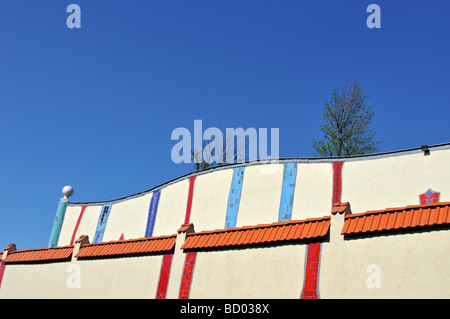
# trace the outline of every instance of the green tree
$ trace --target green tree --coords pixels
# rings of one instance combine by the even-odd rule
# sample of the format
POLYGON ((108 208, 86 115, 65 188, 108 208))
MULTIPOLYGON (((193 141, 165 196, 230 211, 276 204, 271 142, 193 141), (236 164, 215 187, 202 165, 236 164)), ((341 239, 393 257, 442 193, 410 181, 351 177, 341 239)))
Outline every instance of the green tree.
POLYGON ((351 84, 347 81, 344 87, 340 88, 335 88, 331 95, 330 100, 325 102, 324 110, 323 114, 324 118, 324 122, 321 126, 321 130, 324 134, 323 140, 313 141, 313 146, 316 151, 314 155, 322 157, 344 156, 370 154, 378 151, 378 147, 379 141, 375 141, 375 130, 370 127, 374 113, 371 105, 367 104, 368 95, 356 81, 351 84))

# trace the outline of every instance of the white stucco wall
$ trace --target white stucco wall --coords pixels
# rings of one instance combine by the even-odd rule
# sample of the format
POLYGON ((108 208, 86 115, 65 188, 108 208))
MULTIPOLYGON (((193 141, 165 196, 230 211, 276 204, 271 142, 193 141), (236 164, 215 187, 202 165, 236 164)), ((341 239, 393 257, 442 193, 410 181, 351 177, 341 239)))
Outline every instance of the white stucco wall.
POLYGON ((112 205, 103 237, 103 241, 118 240, 123 232, 125 240, 126 239, 145 237, 145 233, 148 217, 148 212, 152 193, 151 193, 128 200, 119 202, 112 205))
MULTIPOLYGON (((352 239, 324 241, 321 246, 319 277, 319 293, 321 298, 450 298, 450 277, 447 272, 450 261, 450 229, 435 229, 401 234, 383 234, 373 237, 356 237, 352 239), (371 286, 373 276, 379 276, 379 286, 371 286)), ((155 298, 163 255, 142 256, 83 260, 68 262, 52 262, 17 264, 7 263, 0 290, 0 298, 155 298), (73 283, 74 270, 79 272, 80 288, 67 285, 68 281, 73 283)), ((299 299, 303 286, 306 257, 306 243, 293 243, 286 245, 273 245, 269 247, 248 247, 237 249, 199 250, 196 257, 190 292, 190 299, 204 298, 231 299, 237 298, 260 299, 269 298, 299 299)), ((171 267, 167 298, 178 299, 185 254, 180 248, 185 237, 179 234, 171 267)))
POLYGON ((196 257, 194 274, 191 285, 190 299, 224 298, 229 299, 240 298, 244 299, 273 298, 293 299, 299 298, 303 284, 306 245, 281 245, 268 248, 261 248, 251 247, 242 249, 222 250, 198 252, 196 257))
MULTIPOLYGON (((450 298, 450 277, 447 273, 450 262, 450 229, 369 237, 322 243, 319 293, 322 298, 450 298), (370 288, 366 281, 373 274, 367 271, 370 264, 380 270, 381 288, 370 288)), ((0 298, 155 298, 162 259, 162 255, 74 261, 81 269, 81 289, 68 289, 67 284, 69 262, 15 264, 7 264, 0 289, 0 298)), ((305 243, 293 245, 277 245, 269 248, 253 247, 242 249, 199 251, 196 260, 190 298, 299 298, 303 283, 306 247, 305 243)), ((430 156, 419 151, 343 160, 341 202, 350 201, 352 213, 419 204, 419 195, 430 188, 440 193, 440 202, 450 201, 450 149, 431 150, 430 156)), ((284 164, 245 165, 244 176, 236 227, 278 221, 284 164)), ((298 162, 291 219, 303 219, 330 215, 333 190, 333 161, 298 162)), ((224 227, 233 169, 227 167, 198 174, 195 181, 190 219, 196 231, 219 229, 224 227)), ((144 237, 152 192, 111 202, 112 206, 102 241, 117 240, 123 232, 126 239, 144 237)), ((174 234, 185 219, 189 190, 189 179, 185 177, 162 186, 153 232, 153 236, 174 234)), ((183 244, 178 237, 173 259, 167 298, 178 298, 181 277, 185 255, 179 248, 183 244)), ((87 204, 75 238, 87 234, 92 242, 103 203, 87 204)), ((83 204, 68 204, 58 243, 59 247, 69 244, 83 204)))
MULTIPOLYGON (((86 207, 76 233, 75 240, 81 235, 88 235, 91 241, 92 241, 94 237, 99 216, 100 216, 102 205, 91 205, 86 207)), ((83 206, 68 206, 65 215, 63 224, 58 242, 58 246, 62 246, 69 245, 77 222, 81 212, 83 206)), ((37 248, 43 248, 41 247, 34 247, 37 248)))
POLYGON ((40 264, 7 264, 3 276, 2 284, 0 290, 0 298, 63 298, 68 295, 60 293, 61 290, 65 290, 67 286, 66 282, 68 273, 65 271, 69 263, 42 263, 40 264))
POLYGON ((254 225, 264 223, 270 223, 278 221, 283 175, 283 170, 284 166, 281 164, 268 164, 270 167, 264 167, 267 165, 261 165, 249 166, 245 168, 239 209, 237 219, 236 226, 254 225))
POLYGON ((220 229, 225 227, 225 221, 228 201, 232 178, 233 176, 233 169, 227 169, 208 174, 200 175, 196 178, 194 187, 193 200, 191 209, 190 222, 195 224, 196 231, 203 230, 220 229))
POLYGON ((6 265, 0 292, 0 298, 122 298, 155 298, 162 259, 161 255, 146 256, 119 258, 99 259, 70 262, 11 264, 6 265), (79 274, 79 281, 72 279, 79 274), (74 284, 80 282, 79 286, 74 284))
POLYGON ((185 179, 165 187, 161 191, 158 208, 153 232, 153 236, 157 236, 174 234, 180 226, 184 223, 189 191, 189 179, 185 179))
POLYGON ((75 292, 79 296, 90 298, 143 298, 154 299, 156 296, 161 265, 163 257, 162 255, 149 256, 127 257, 96 260, 78 260, 77 263, 80 267, 81 275, 81 284, 83 289, 75 292))
POLYGON ((342 171, 342 201, 351 203, 353 213, 386 208, 420 204, 418 195, 425 192, 430 188, 441 193, 440 202, 450 201, 450 162, 450 150, 435 150, 425 157, 422 152, 414 154, 345 162, 342 171))
POLYGON ((292 211, 292 220, 300 220, 308 218, 322 217, 330 214, 332 203, 332 195, 333 167, 332 163, 299 163, 297 166, 297 173, 292 211))
POLYGON ((326 243, 322 245, 320 273, 320 294, 322 298, 424 298, 450 298, 450 277, 448 273, 450 262, 450 230, 435 230, 429 231, 371 237, 346 240, 341 244, 334 244, 326 243), (375 286, 379 277, 379 287, 375 286))

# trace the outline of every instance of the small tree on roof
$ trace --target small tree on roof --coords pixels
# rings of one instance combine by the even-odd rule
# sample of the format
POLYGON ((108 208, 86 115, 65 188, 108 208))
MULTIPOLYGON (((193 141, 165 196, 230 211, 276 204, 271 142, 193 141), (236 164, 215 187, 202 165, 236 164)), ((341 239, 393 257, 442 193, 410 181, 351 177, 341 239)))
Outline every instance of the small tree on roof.
POLYGON ((330 100, 325 102, 324 111, 324 122, 321 126, 321 129, 324 134, 324 139, 317 141, 313 140, 313 146, 316 151, 314 155, 322 157, 345 156, 370 154, 378 151, 378 147, 379 141, 375 141, 375 130, 370 127, 374 113, 371 106, 366 101, 368 96, 357 82, 353 82, 350 86, 348 80, 343 88, 335 88, 331 95, 330 100))

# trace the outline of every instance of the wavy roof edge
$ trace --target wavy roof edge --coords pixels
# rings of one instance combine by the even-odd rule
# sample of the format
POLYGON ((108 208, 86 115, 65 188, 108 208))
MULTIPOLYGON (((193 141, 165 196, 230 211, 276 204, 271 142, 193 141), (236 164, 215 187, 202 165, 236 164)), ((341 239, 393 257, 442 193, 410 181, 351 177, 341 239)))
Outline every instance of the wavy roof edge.
MULTIPOLYGON (((83 202, 69 202, 68 206, 80 206, 87 205, 91 206, 117 203, 123 201, 143 196, 193 176, 197 176, 226 169, 256 165, 269 164, 273 163, 278 164, 294 162, 299 163, 332 163, 338 161, 352 161, 371 160, 381 158, 414 154, 423 152, 423 151, 420 145, 419 147, 401 150, 363 155, 346 156, 338 157, 324 157, 286 158, 274 159, 258 160, 241 163, 223 164, 203 170, 188 173, 184 175, 177 177, 159 185, 144 191, 115 199, 101 201, 83 202)), ((450 142, 446 143, 431 145, 427 145, 429 150, 441 150, 450 149, 450 142)))

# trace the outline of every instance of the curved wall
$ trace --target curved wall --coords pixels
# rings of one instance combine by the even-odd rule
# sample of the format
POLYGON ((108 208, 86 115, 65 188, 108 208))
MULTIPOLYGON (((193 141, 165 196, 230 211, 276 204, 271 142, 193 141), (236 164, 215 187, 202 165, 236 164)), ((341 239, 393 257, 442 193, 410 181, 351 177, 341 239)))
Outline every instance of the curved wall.
POLYGON ((144 192, 124 198, 106 202, 84 203, 69 203, 66 212, 57 246, 67 245, 81 235, 88 235, 91 240, 103 241, 118 240, 122 236, 126 239, 173 234, 184 222, 194 223, 196 231, 228 228, 295 219, 328 216, 333 203, 337 201, 351 202, 353 213, 390 207, 420 204, 418 196, 430 189, 439 193, 439 201, 450 201, 450 171, 448 167, 450 160, 450 144, 429 146, 430 154, 426 156, 420 148, 403 151, 368 156, 328 159, 283 159, 274 164, 258 162, 218 167, 184 176, 144 192), (109 211, 104 212, 105 205, 109 207, 109 211))

